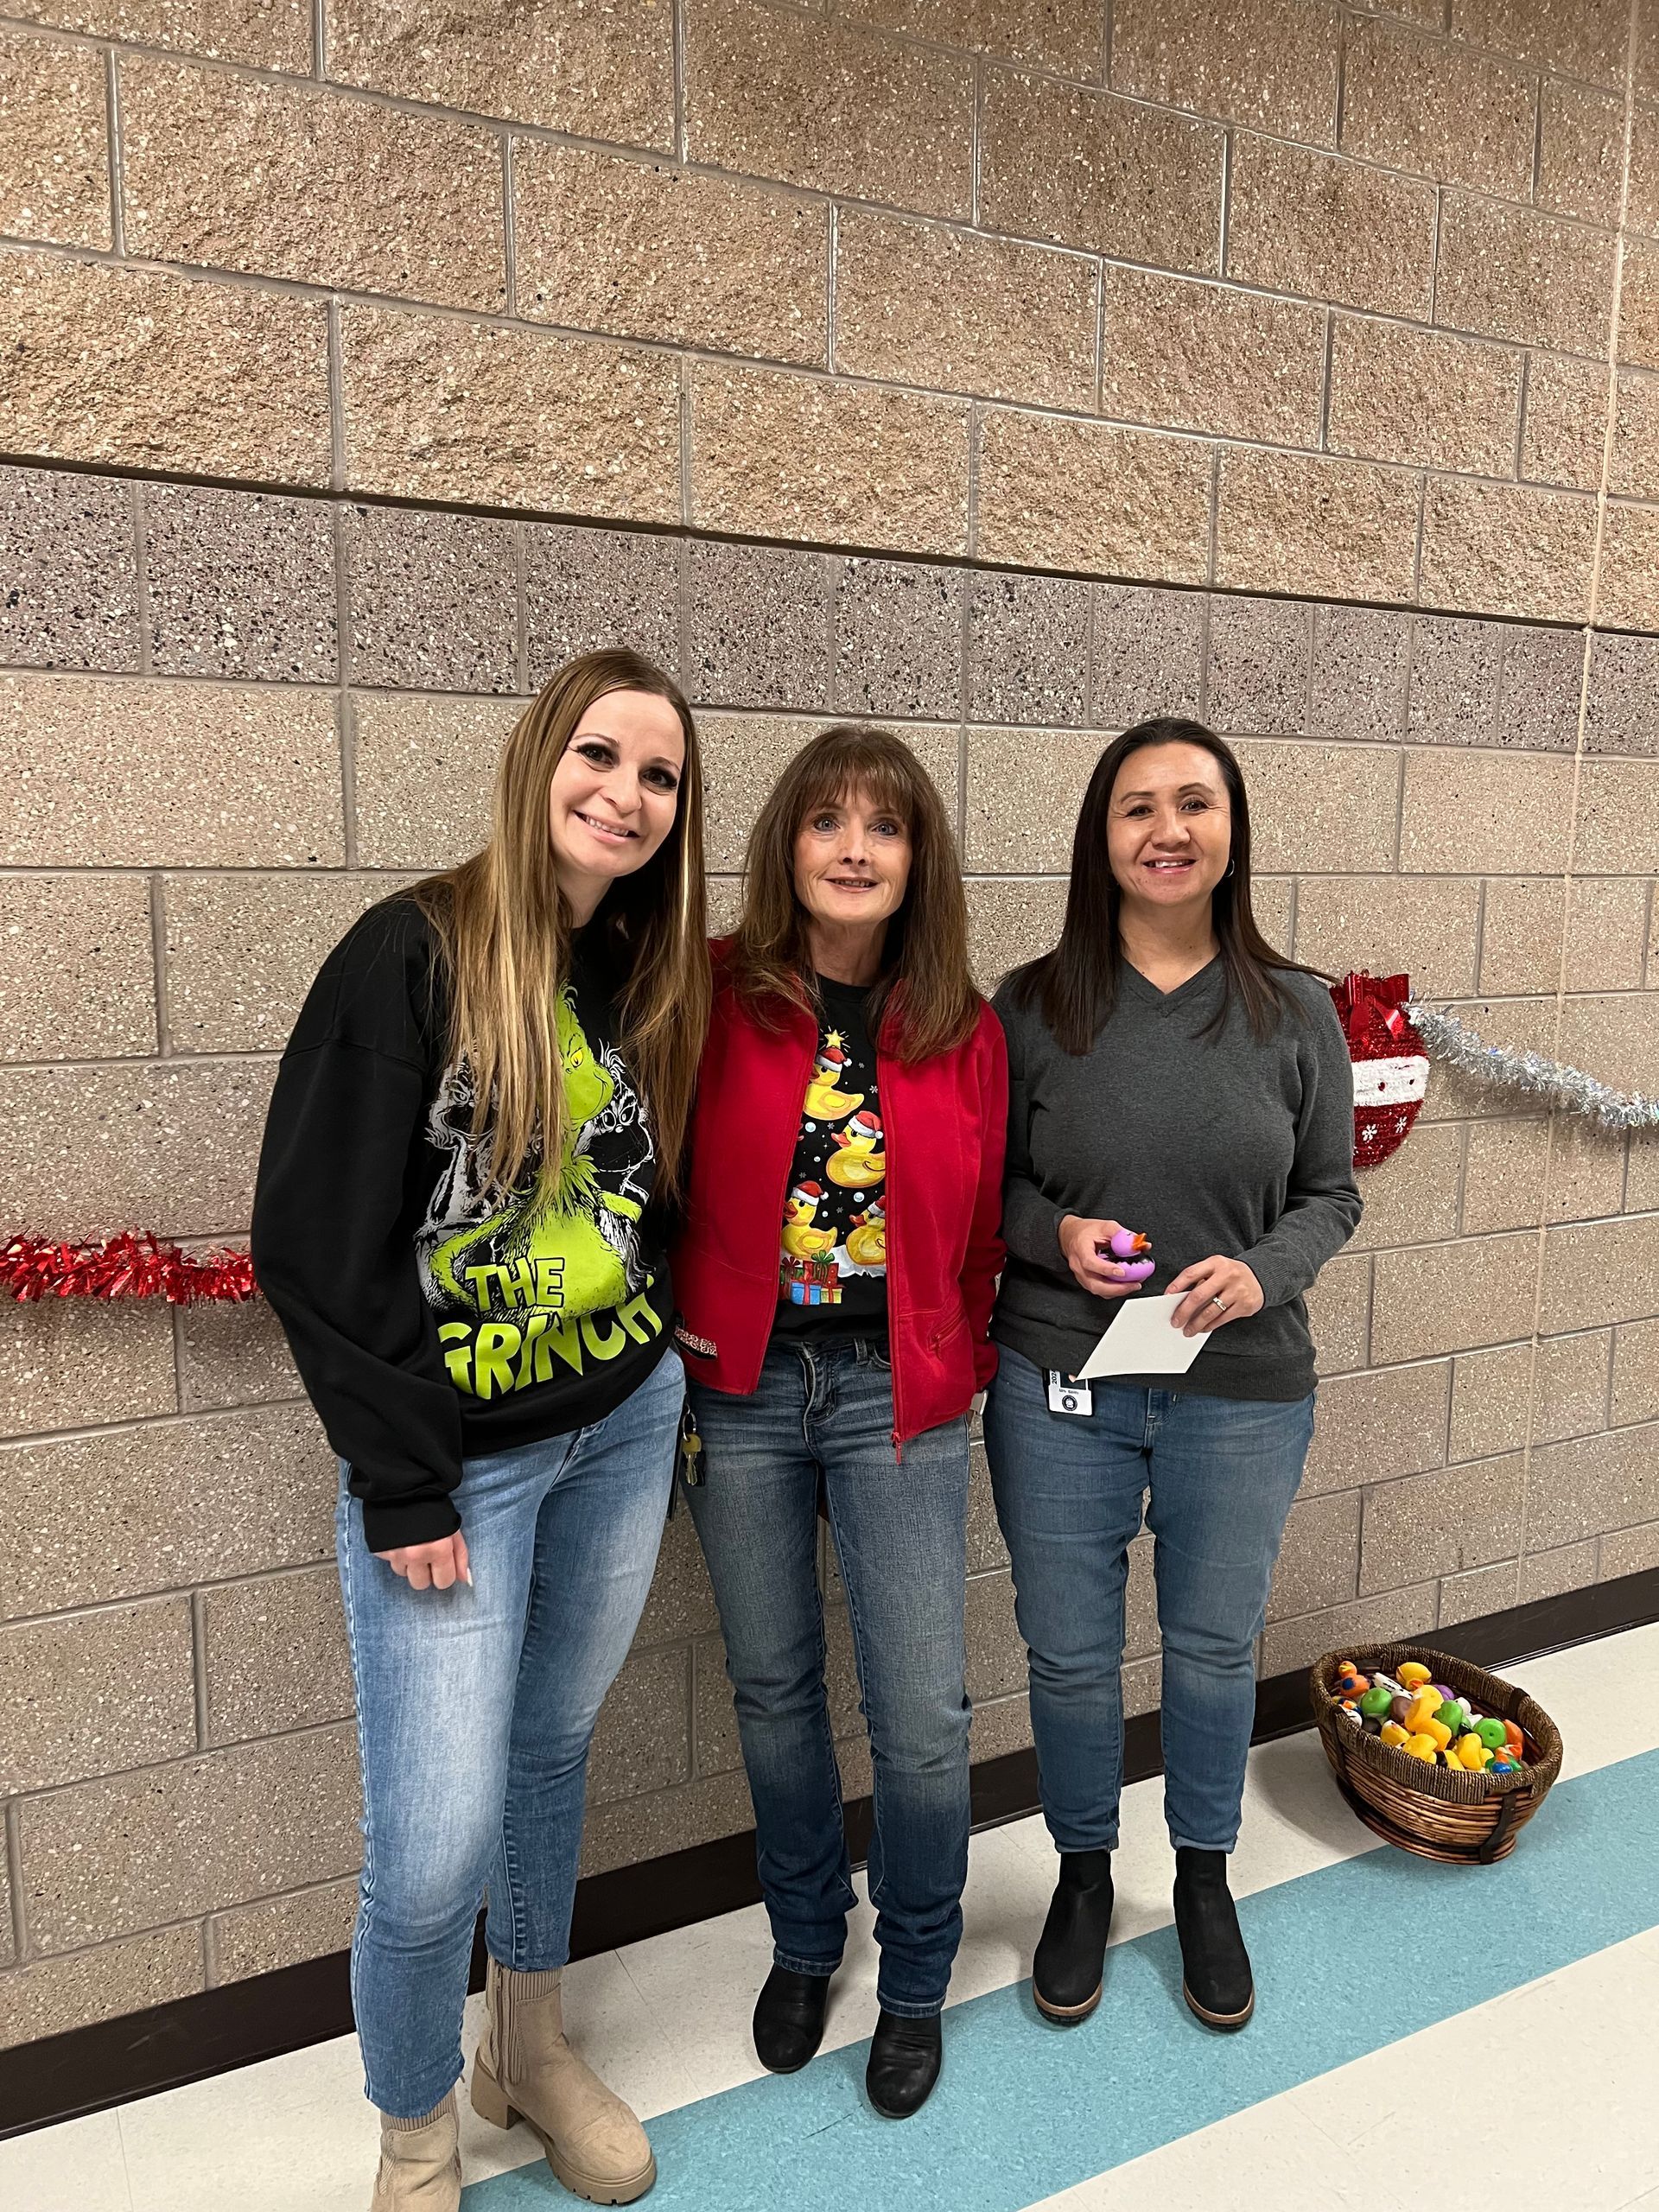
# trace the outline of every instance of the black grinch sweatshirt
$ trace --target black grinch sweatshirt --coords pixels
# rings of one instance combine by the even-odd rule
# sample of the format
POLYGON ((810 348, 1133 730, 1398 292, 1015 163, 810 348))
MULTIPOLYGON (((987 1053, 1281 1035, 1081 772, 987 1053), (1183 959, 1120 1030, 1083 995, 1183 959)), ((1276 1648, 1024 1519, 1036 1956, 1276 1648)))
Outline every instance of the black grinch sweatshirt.
POLYGON ((255 1200, 252 1246, 257 1281, 280 1318, 304 1385, 364 1506, 365 1534, 372 1550, 434 1541, 456 1529, 462 1460, 566 1433, 602 1419, 637 1388, 669 1344, 671 1296, 661 1225, 652 1205, 658 1157, 649 1117, 615 1044, 615 969, 594 928, 578 934, 557 1019, 565 1077, 566 1129, 558 1174, 543 1178, 534 1160, 505 1198, 490 1188, 488 1135, 474 1139, 471 1076, 447 1063, 448 1003, 435 935, 414 902, 397 897, 368 912, 324 962, 284 1053, 269 1112, 255 1200))

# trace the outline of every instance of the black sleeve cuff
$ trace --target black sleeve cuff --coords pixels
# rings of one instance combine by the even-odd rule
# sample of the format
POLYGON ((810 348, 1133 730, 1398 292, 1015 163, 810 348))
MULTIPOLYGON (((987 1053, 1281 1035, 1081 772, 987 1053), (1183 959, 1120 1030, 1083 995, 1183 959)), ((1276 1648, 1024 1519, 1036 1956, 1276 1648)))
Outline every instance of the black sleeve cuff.
POLYGON ((417 1497, 404 1500, 364 1501, 363 1522, 365 1541, 370 1550, 376 1554, 439 1541, 461 1529, 461 1516, 452 1499, 417 1497))

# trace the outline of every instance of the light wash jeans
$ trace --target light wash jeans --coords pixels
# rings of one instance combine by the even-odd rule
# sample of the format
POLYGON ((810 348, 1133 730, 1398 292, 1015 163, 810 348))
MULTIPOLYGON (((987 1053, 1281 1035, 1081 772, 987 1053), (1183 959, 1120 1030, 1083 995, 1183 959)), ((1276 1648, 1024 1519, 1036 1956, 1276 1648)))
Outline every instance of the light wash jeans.
POLYGON ((1255 1698, 1254 1653, 1284 1527, 1313 1435, 1314 1402, 1246 1401, 1096 1382, 1090 1415, 1055 1414, 1047 1408, 1046 1376, 1024 1357, 1003 1346, 983 1423, 997 1513, 1011 1556, 1019 1629, 1029 1649, 1031 1710, 1045 1816, 1060 1852, 1116 1848, 1122 1773, 1122 1662, 1128 1546, 1141 1526, 1143 1494, 1148 1492, 1160 1630, 1166 1817, 1173 1844, 1230 1853, 1236 1843, 1255 1698))
POLYGON ((501 1964, 526 1972, 565 1963, 582 1833, 588 1752, 600 1707, 625 1658, 649 1589, 671 1493, 683 1389, 682 1364, 671 1349, 630 1398, 594 1427, 466 1463, 457 1496, 474 1583, 416 1592, 365 1544, 360 1503, 341 1487, 336 1524, 338 1559, 354 1675, 365 1795, 365 1853, 352 1962, 353 1999, 371 2102, 392 2116, 414 2117, 435 2108, 460 2075, 462 2012, 475 1918, 487 1885, 486 1945, 501 1964))
POLYGON ((890 1370, 884 1355, 865 1342, 816 1345, 805 1339, 772 1344, 756 1393, 745 1399, 691 1385, 706 1473, 689 1496, 721 1612, 743 1755, 756 1815, 759 1869, 779 1965, 814 1975, 833 1974, 843 1952, 847 1912, 855 1903, 824 1678, 825 1637, 816 1562, 820 1478, 843 1581, 873 1761, 874 1821, 868 1867, 879 1951, 878 2002, 893 2014, 925 2018, 941 2011, 960 1936, 970 1819, 963 1615, 969 1459, 965 1419, 941 1425, 907 1442, 895 1457, 890 1370))

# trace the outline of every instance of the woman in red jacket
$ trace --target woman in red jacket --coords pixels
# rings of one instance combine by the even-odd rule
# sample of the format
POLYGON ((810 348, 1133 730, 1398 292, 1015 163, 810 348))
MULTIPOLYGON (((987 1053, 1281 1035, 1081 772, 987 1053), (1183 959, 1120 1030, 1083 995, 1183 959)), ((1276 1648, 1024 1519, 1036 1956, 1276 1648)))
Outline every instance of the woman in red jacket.
POLYGON ((996 1365, 987 1332, 996 1273, 1007 1085, 1002 1032, 970 982, 958 860, 940 796, 906 746, 886 732, 842 726, 826 730, 791 762, 762 811, 747 848, 745 906, 735 936, 716 952, 716 999, 693 1124, 686 1226, 674 1257, 681 1347, 703 1450, 690 1502, 721 1611, 774 1944, 774 1964, 753 2015, 756 2053, 772 2071, 795 2071, 817 2050, 853 1895, 824 1678, 825 1637, 816 1567, 817 1502, 823 1493, 845 1586, 874 1766, 874 1825, 868 1866, 881 1960, 867 2090, 880 2112, 901 2118, 920 2107, 940 2070, 940 2013, 959 1936, 970 1816, 963 1624, 969 1407, 996 1365))

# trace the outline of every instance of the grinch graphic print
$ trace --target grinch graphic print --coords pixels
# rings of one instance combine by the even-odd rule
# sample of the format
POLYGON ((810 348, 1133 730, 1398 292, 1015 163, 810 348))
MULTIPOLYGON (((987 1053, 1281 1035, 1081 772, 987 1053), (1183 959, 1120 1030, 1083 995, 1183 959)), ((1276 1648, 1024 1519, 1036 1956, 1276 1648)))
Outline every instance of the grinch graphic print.
POLYGON ((867 992, 819 978, 823 1012, 814 1059, 803 1099, 802 1116, 780 1233, 779 1325, 789 1333, 852 1333, 885 1326, 887 1253, 885 1209, 887 1158, 878 1090, 876 1057, 866 1020, 867 992))
POLYGON ((613 1376, 656 1350, 666 1325, 666 1283, 644 1261, 641 1224, 654 1181, 656 1150, 644 1106, 620 1052, 601 1034, 594 1012, 584 1026, 575 985, 565 985, 556 1017, 565 1092, 565 1121, 558 1171, 547 1175, 537 1151, 505 1198, 491 1187, 490 1137, 472 1135, 475 1085, 465 1061, 446 1073, 429 1111, 427 1141, 446 1163, 416 1239, 423 1287, 439 1319, 439 1338, 451 1379, 465 1397, 486 1401, 613 1376))

